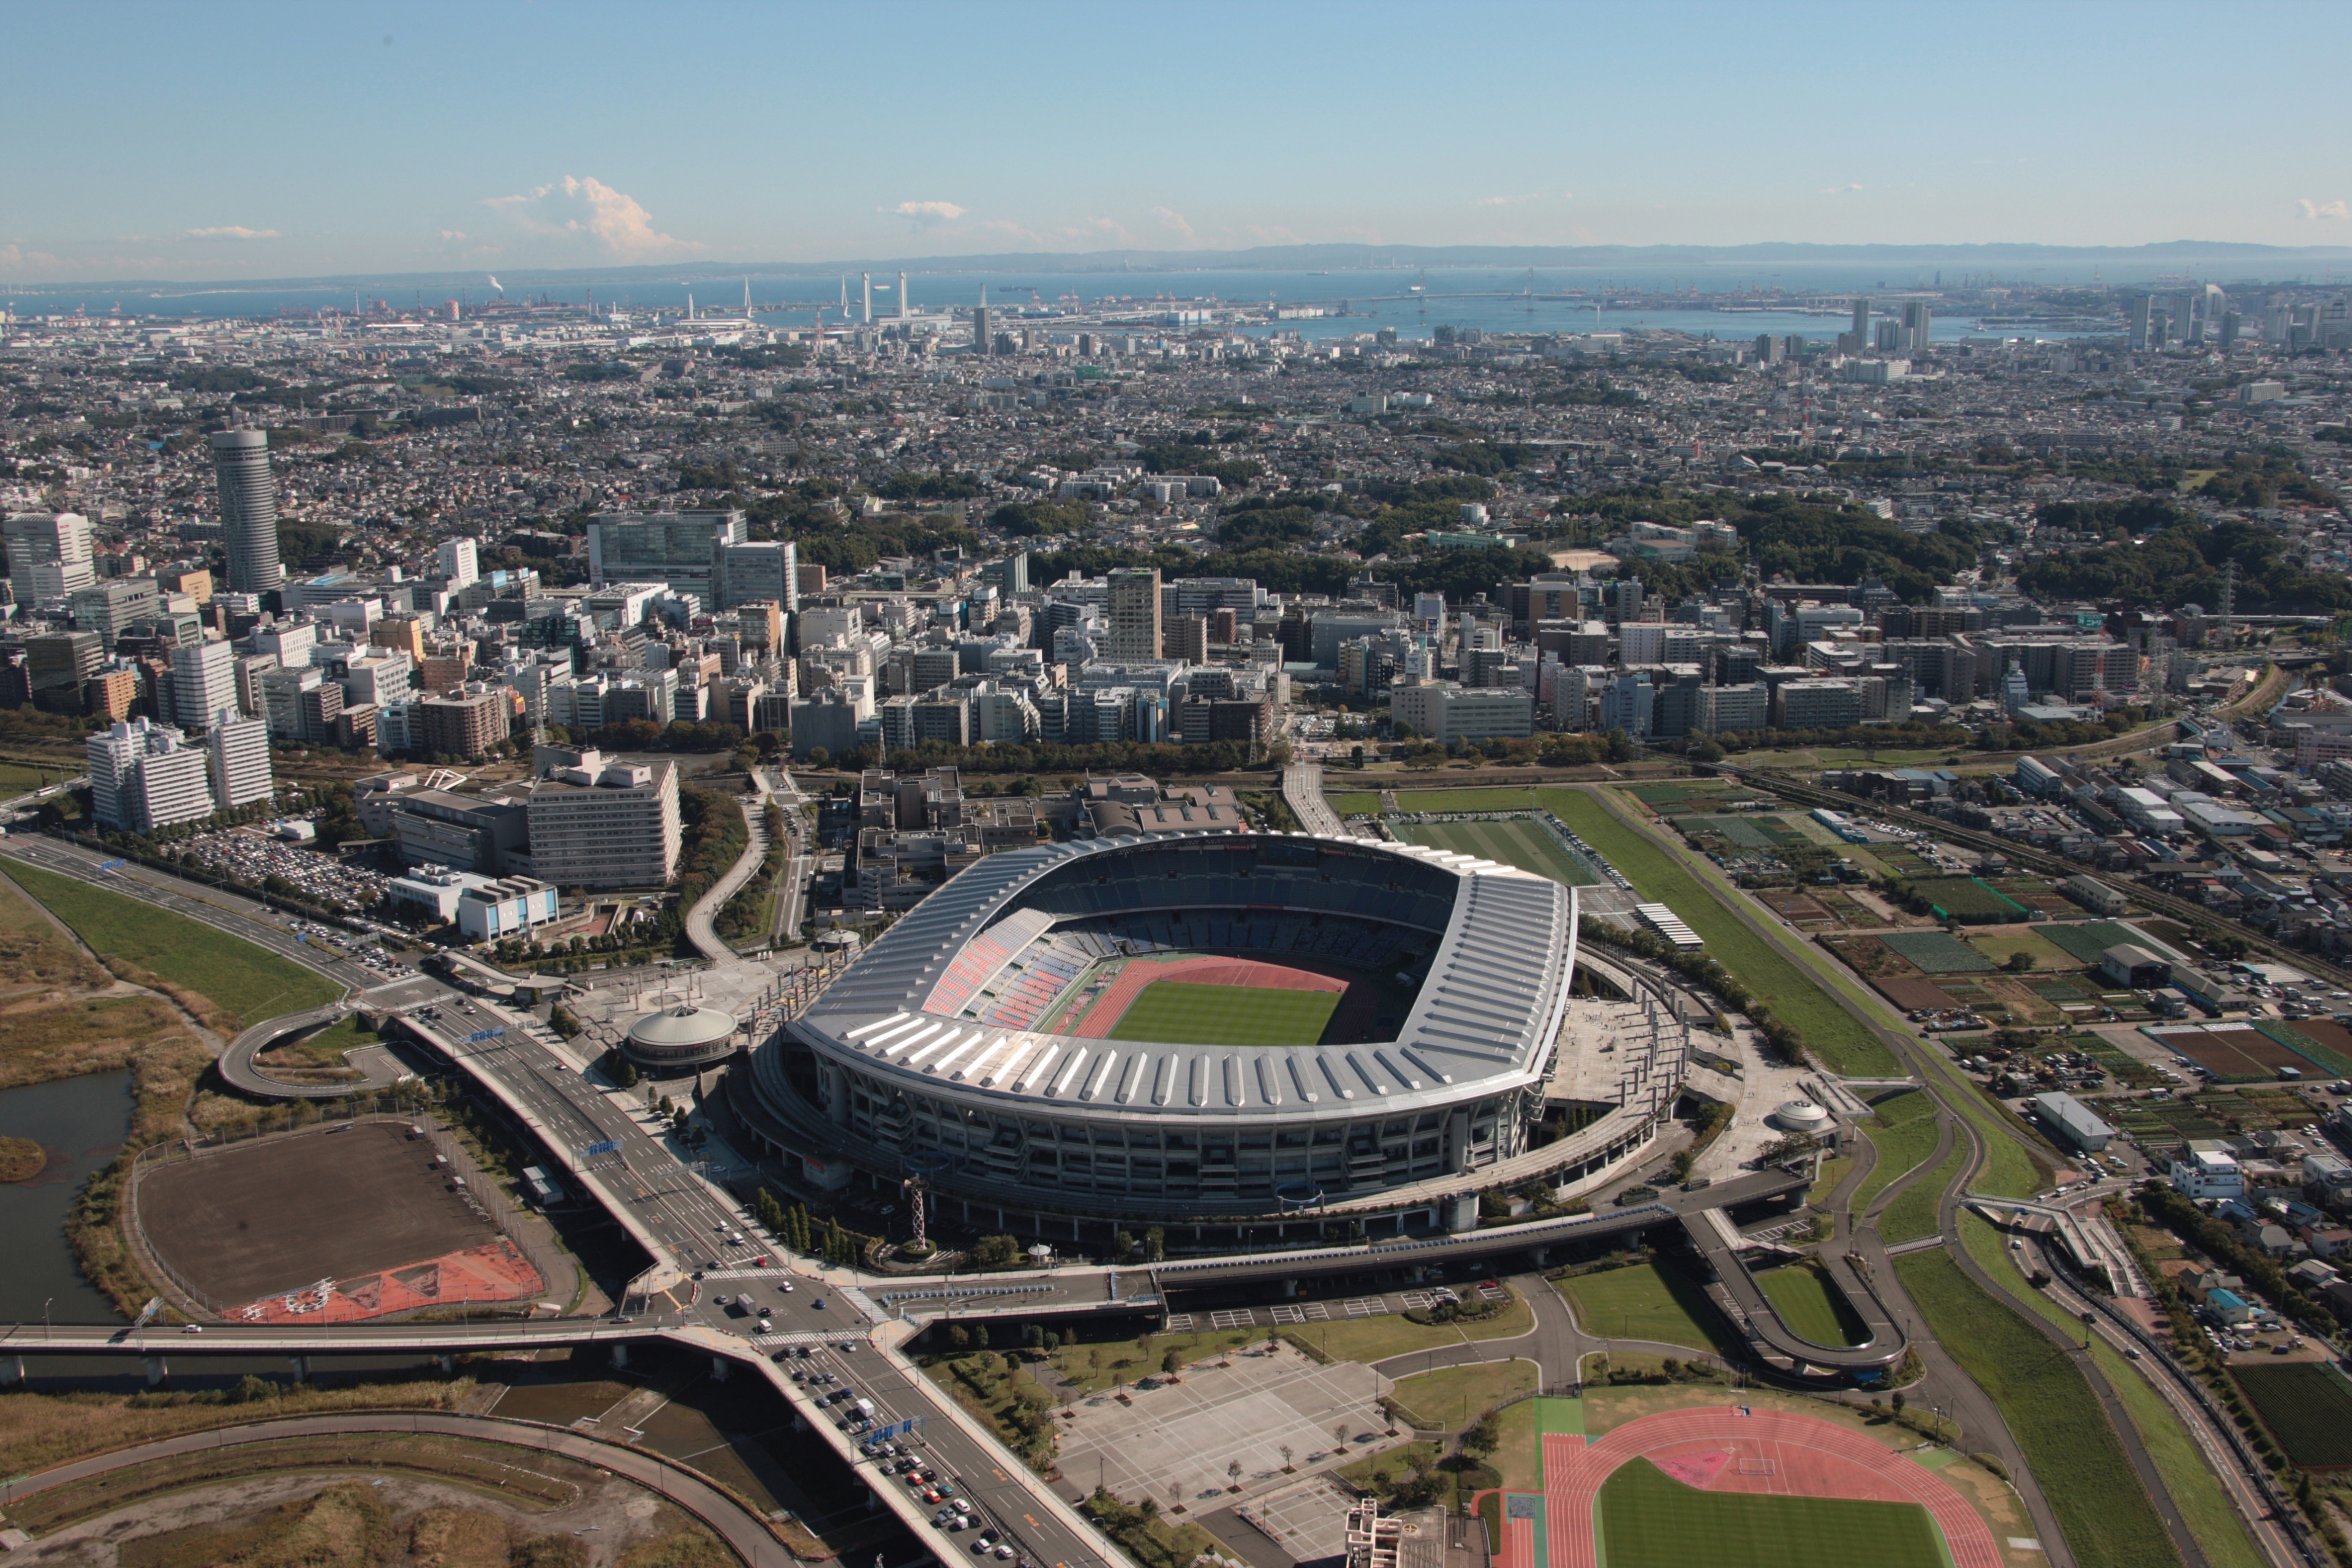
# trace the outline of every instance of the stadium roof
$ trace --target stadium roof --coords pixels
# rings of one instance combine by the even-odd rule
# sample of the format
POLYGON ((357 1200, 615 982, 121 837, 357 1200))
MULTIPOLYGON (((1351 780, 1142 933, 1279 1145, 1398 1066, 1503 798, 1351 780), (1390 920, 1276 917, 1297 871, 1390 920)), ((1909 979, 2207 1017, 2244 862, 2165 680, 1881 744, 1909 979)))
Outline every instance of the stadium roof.
MULTIPOLYGON (((960 873, 892 927, 795 1025, 798 1033, 916 1092, 1004 1096, 1135 1115, 1278 1113, 1309 1119, 1360 1117, 1371 1110, 1446 1103, 1538 1080, 1566 1007, 1577 932, 1573 890, 1515 868, 1436 848, 1297 835, 1220 835, 1190 841, 1112 839, 1046 845, 989 856, 960 873), (1051 873, 1098 859, 1107 875, 1115 858, 1185 842, 1318 849, 1320 858, 1392 858, 1444 874, 1454 886, 1450 912, 1414 1004, 1392 1042, 1286 1047, 1203 1046, 1087 1038, 1008 1028, 958 1016, 951 997, 970 995, 970 985, 941 982, 1002 964, 1001 947, 1027 941, 1038 928, 1023 898, 1051 873)), ((1253 915, 1265 912, 1260 896, 1247 899, 1253 915)))

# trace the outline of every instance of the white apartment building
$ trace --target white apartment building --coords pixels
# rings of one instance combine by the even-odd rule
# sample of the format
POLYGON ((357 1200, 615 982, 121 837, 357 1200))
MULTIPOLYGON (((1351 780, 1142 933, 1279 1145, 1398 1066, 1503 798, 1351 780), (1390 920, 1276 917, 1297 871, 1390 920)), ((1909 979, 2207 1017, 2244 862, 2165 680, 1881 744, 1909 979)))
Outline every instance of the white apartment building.
POLYGON ((1162 658, 1162 619, 1160 574, 1157 569, 1119 569, 1109 573, 1106 633, 1101 650, 1102 658, 1115 663, 1155 662, 1162 658))
POLYGON ((675 878, 682 840, 676 764, 665 761, 650 764, 608 762, 594 749, 541 747, 536 753, 539 774, 526 804, 533 870, 540 880, 562 887, 597 888, 659 887, 675 878))
POLYGON ((183 726, 198 729, 210 723, 214 715, 225 709, 234 710, 238 708, 235 650, 226 639, 182 644, 173 651, 171 672, 173 715, 183 726))
POLYGON ((153 724, 144 717, 114 724, 89 738, 86 747, 92 794, 92 817, 100 826, 143 834, 173 823, 203 819, 215 810, 205 751, 189 746, 179 729, 153 724))
POLYGON ((215 710, 206 744, 211 790, 220 810, 268 800, 275 794, 269 750, 269 727, 265 720, 242 716, 231 706, 215 710))
POLYGON ((47 513, 12 513, 5 521, 5 557, 13 595, 17 604, 26 605, 63 601, 70 593, 94 585, 95 572, 89 527, 85 517, 72 512, 47 513))

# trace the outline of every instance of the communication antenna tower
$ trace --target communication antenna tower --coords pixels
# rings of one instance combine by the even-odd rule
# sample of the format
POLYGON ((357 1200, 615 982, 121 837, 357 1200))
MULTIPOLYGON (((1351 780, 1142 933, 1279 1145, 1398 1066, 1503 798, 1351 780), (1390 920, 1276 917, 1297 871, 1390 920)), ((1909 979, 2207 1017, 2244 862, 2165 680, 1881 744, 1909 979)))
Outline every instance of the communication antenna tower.
POLYGON ((2231 558, 2225 564, 2219 605, 2219 623, 2224 644, 2232 639, 2236 594, 2239 574, 2238 563, 2231 558))

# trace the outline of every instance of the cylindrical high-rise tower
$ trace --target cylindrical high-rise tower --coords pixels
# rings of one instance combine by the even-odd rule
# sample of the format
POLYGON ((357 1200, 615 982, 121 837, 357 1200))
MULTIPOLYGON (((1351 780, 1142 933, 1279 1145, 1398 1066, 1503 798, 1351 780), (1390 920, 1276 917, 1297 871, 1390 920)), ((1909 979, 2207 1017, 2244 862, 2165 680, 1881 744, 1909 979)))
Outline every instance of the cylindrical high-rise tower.
POLYGON ((284 580, 278 539, 277 489, 269 464, 266 430, 235 428, 212 435, 227 559, 227 588, 232 593, 266 594, 282 589, 284 580))

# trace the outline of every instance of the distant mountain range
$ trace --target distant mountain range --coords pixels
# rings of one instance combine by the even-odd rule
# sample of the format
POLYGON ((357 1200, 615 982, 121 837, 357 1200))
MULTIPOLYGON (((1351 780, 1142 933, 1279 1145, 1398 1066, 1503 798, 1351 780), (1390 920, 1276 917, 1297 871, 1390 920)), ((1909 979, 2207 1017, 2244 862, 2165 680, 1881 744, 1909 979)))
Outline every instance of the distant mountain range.
MULTIPOLYGON (((829 277, 845 272, 1116 274, 1120 272, 1297 271, 1469 268, 1689 268, 1825 265, 1927 266, 1981 268, 2012 265, 2105 264, 2144 268, 2153 264, 2209 263, 2292 268, 2317 263, 2352 263, 2352 246, 2291 247, 2203 240, 2179 240, 2131 247, 2086 247, 2015 243, 1937 245, 1764 243, 1732 246, 1374 246, 1353 243, 1263 247, 1227 251, 1135 249, 1074 253, 1011 252, 798 262, 702 260, 630 267, 499 269, 511 292, 551 287, 594 287, 644 281, 729 283, 744 278, 829 277)), ((484 274, 469 270, 421 273, 367 273, 197 282, 130 279, 10 286, 19 295, 113 289, 159 289, 180 295, 321 287, 388 289, 474 285, 484 274)))

